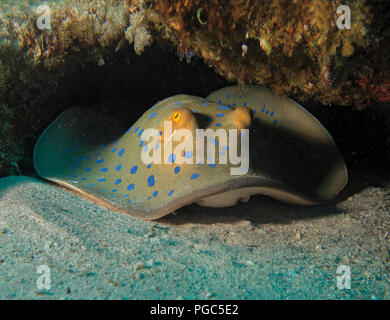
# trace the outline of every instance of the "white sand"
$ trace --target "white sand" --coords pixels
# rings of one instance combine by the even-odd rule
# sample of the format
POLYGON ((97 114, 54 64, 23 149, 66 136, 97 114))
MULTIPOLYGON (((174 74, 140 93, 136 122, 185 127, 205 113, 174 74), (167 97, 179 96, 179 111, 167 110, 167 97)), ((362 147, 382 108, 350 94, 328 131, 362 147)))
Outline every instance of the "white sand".
POLYGON ((263 197, 257 197, 248 203, 225 209, 210 209, 192 205, 158 222, 145 222, 108 210, 51 185, 28 177, 7 177, 0 180, 0 299, 190 299, 365 299, 389 299, 389 215, 385 189, 371 187, 340 203, 336 208, 328 207, 306 208, 289 206, 263 197), (351 290, 339 290, 336 286, 336 269, 341 263, 351 267, 351 290), (39 276, 37 269, 41 264, 50 267, 51 289, 38 289, 36 283, 39 276))

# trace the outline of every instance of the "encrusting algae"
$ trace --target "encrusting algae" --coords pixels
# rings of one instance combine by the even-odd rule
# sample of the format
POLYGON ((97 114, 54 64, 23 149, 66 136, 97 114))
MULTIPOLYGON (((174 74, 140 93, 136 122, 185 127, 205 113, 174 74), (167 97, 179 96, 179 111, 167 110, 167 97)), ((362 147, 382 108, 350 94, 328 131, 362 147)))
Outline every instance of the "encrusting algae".
POLYGON ((286 0, 272 1, 232 1, 155 1, 154 10, 150 16, 156 27, 161 29, 161 36, 174 44, 182 54, 192 52, 201 57, 227 79, 241 84, 254 83, 271 87, 280 94, 292 95, 301 101, 313 97, 325 104, 334 103, 342 105, 354 105, 361 108, 375 101, 390 101, 388 65, 388 57, 379 59, 380 46, 384 45, 385 35, 380 32, 384 30, 386 24, 374 15, 374 11, 387 6, 383 3, 371 3, 364 1, 290 1, 286 0), (338 16, 337 9, 341 4, 348 5, 351 11, 351 28, 347 30, 338 30, 336 23, 338 16), (367 80, 371 85, 365 86, 367 80))

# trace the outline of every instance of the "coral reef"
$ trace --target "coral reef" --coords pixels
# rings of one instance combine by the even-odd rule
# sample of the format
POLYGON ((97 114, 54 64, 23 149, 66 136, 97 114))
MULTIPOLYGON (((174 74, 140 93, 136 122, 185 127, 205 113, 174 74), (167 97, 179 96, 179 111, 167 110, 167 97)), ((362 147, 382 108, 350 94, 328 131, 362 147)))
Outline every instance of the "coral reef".
POLYGON ((183 55, 192 52, 201 57, 219 73, 229 80, 244 84, 254 83, 272 87, 277 93, 292 95, 301 102, 312 96, 324 104, 335 103, 341 105, 352 105, 362 108, 376 101, 390 101, 389 52, 388 37, 389 5, 383 2, 372 2, 351 0, 343 1, 321 1, 317 0, 295 1, 284 0, 272 1, 247 1, 243 0, 215 1, 159 1, 155 0, 150 19, 160 31, 162 38, 171 40, 183 55), (351 12, 351 29, 342 30, 337 29, 337 9, 340 4, 349 5, 351 12))
POLYGON ((83 59, 97 57, 106 49, 111 50, 113 46, 117 49, 123 44, 124 35, 126 30, 126 38, 130 43, 134 42, 138 48, 142 48, 151 43, 151 38, 144 17, 142 1, 138 2, 137 11, 132 11, 133 2, 129 0, 125 1, 113 0, 95 0, 91 1, 66 1, 50 3, 51 30, 39 30, 36 25, 37 15, 31 7, 26 9, 15 7, 19 10, 5 11, 0 17, 0 31, 3 39, 1 44, 0 53, 7 47, 17 53, 22 54, 25 62, 33 65, 42 64, 47 68, 59 67, 64 68, 64 64, 76 57, 83 59))
POLYGON ((145 89, 157 83, 167 92, 149 98, 153 101, 176 93, 186 88, 196 88, 201 91, 191 93, 199 95, 210 92, 210 84, 222 83, 221 78, 203 72, 203 61, 228 81, 244 84, 253 83, 273 88, 278 94, 290 96, 300 102, 308 100, 325 104, 349 105, 361 109, 371 104, 390 101, 389 46, 390 3, 383 1, 346 0, 343 4, 350 6, 352 15, 351 30, 339 30, 336 25, 338 1, 306 0, 302 1, 236 0, 207 1, 193 0, 69 0, 49 1, 51 30, 40 30, 36 24, 38 15, 36 9, 42 1, 18 1, 4 0, 0 5, 0 175, 22 173, 25 161, 30 161, 32 145, 42 129, 59 113, 73 104, 93 104, 103 98, 115 98, 119 95, 132 101, 135 88, 128 79, 138 82, 137 73, 148 78, 142 79, 145 89), (188 84, 189 77, 177 80, 179 70, 186 70, 186 62, 193 64, 192 87, 188 84), (179 59, 167 66, 165 58, 178 54, 179 59), (112 75, 114 67, 120 76, 112 75), (155 41, 149 52, 145 49, 155 41), (144 58, 139 60, 137 54, 144 58))

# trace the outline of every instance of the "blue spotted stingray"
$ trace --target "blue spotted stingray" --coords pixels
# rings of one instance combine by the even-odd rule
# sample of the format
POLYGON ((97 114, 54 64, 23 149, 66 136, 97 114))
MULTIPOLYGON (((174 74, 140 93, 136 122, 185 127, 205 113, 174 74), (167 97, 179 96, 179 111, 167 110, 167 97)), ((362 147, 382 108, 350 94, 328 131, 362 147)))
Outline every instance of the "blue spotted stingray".
MULTIPOLYGON (((267 195, 286 202, 304 205, 314 205, 328 201, 335 197, 347 183, 347 172, 345 164, 332 138, 323 126, 307 111, 292 100, 275 95, 271 90, 255 86, 238 87, 234 86, 218 90, 210 94, 206 99, 188 95, 177 95, 161 101, 145 112, 142 117, 126 130, 116 126, 114 120, 98 113, 93 109, 72 108, 59 115, 44 131, 36 143, 34 154, 34 166, 40 176, 72 190, 82 196, 115 210, 148 220, 156 219, 194 202, 204 206, 221 207, 234 205, 239 201, 247 201, 250 196, 258 194, 267 195), (250 162, 245 174, 231 175, 231 164, 219 164, 219 157, 229 150, 229 145, 224 145, 216 138, 210 141, 215 144, 216 156, 213 162, 207 161, 179 164, 175 154, 169 154, 167 164, 145 163, 140 159, 143 152, 161 151, 165 155, 162 128, 163 120, 174 120, 180 128, 195 129, 248 129, 250 162), (153 142, 143 139, 144 130, 154 128, 161 134, 161 139, 153 142)), ((195 152, 185 151, 184 158, 195 158, 195 152)))

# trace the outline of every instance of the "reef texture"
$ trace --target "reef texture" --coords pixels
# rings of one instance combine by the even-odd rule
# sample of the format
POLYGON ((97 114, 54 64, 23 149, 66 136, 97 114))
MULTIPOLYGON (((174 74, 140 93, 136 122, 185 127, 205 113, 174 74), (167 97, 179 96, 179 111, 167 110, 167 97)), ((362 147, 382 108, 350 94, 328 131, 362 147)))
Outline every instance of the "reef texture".
MULTIPOLYGON (((18 2, 1 2, 0 7, 0 170, 0 175, 21 174, 20 163, 25 160, 26 148, 30 148, 28 158, 31 158, 31 145, 44 127, 59 113, 74 103, 71 96, 83 89, 75 88, 75 82, 84 87, 85 96, 89 97, 98 96, 87 92, 94 86, 87 83, 83 73, 87 72, 86 65, 93 64, 99 68, 105 67, 104 56, 114 56, 127 41, 134 45, 135 52, 142 53, 145 46, 151 44, 152 38, 147 29, 143 11, 133 12, 131 1, 96 0, 92 1, 62 1, 50 2, 50 21, 51 29, 41 31, 37 26, 37 20, 40 15, 35 11, 40 3, 18 2)), ((101 82, 107 79, 101 76, 101 82)), ((94 78, 90 74, 88 80, 94 78)))
POLYGON ((292 95, 301 101, 313 96, 323 104, 332 103, 362 107, 377 101, 390 101, 389 52, 389 27, 385 30, 389 17, 389 6, 383 3, 351 0, 347 1, 293 1, 287 0, 271 1, 267 0, 259 1, 155 1, 150 19, 161 32, 161 36, 172 41, 182 55, 196 54, 201 57, 227 79, 241 84, 254 83, 272 87, 277 93, 292 95), (351 29, 339 30, 336 22, 338 18, 337 9, 341 4, 349 5, 351 12, 351 29))
MULTIPOLYGON (((346 0, 342 3, 351 8, 351 30, 339 30, 336 25, 338 7, 342 1, 323 1, 315 0, 295 1, 279 0, 243 1, 239 0, 221 1, 114 0, 72 1, 49 1, 51 29, 41 30, 37 28, 37 6, 40 2, 1 1, 0 9, 0 175, 21 172, 19 165, 26 151, 26 141, 33 141, 44 127, 60 112, 68 107, 74 90, 74 80, 85 72, 85 65, 92 64, 108 72, 111 61, 120 55, 123 65, 136 54, 142 54, 153 41, 169 53, 177 53, 182 60, 190 62, 192 57, 199 57, 227 80, 241 84, 258 84, 273 88, 278 94, 290 96, 301 102, 309 99, 325 104, 349 105, 361 109, 371 104, 390 101, 390 78, 389 71, 390 3, 385 1, 368 1, 346 0), (123 51, 128 52, 128 58, 123 58, 123 51)), ((160 70, 150 73, 150 81, 161 81, 160 70)), ((83 85, 86 93, 91 87, 89 83, 97 80, 91 75, 83 85)), ((144 59, 144 65, 136 68, 148 68, 148 61, 144 59)), ((151 59, 160 60, 159 54, 153 54, 151 59)), ((209 86, 203 79, 197 82, 209 86)), ((106 92, 105 98, 110 97, 110 92, 106 92)), ((117 97, 115 91, 110 98, 117 97)))

